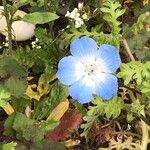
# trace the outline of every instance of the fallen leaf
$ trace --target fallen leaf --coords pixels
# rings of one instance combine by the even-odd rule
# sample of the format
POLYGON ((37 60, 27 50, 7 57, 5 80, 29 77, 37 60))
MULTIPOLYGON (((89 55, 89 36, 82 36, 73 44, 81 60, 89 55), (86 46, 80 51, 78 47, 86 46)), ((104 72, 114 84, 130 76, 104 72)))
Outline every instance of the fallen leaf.
POLYGON ((64 140, 70 137, 71 135, 71 131, 72 131, 79 128, 82 122, 82 114, 77 110, 75 110, 69 109, 63 116, 60 120, 60 124, 52 131, 50 131, 47 135, 47 139, 52 140, 57 140, 55 141, 64 140))

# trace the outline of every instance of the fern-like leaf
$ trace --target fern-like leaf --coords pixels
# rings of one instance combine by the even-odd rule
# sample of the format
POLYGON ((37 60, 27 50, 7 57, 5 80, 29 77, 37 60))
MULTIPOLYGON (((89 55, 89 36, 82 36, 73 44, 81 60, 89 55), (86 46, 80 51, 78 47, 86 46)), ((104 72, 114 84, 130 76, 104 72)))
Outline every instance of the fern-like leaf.
POLYGON ((105 115, 109 120, 112 116, 112 118, 115 118, 119 116, 123 105, 121 104, 123 104, 120 98, 116 96, 114 97, 109 101, 103 101, 100 97, 96 96, 92 103, 95 105, 93 106, 89 106, 89 109, 86 116, 82 118, 87 122, 83 124, 82 123, 81 128, 85 129, 84 130, 83 133, 80 135, 83 136, 88 140, 88 135, 92 126, 98 121, 98 117, 101 115, 105 115))
POLYGON ((119 0, 106 0, 108 1, 104 1, 103 6, 100 10, 104 13, 104 17, 103 15, 104 20, 106 20, 109 24, 110 25, 112 30, 112 34, 116 35, 120 33, 121 27, 120 29, 121 22, 119 21, 118 20, 119 17, 124 14, 125 10, 121 8, 121 4, 117 1, 119 0))
POLYGON ((145 64, 138 61, 132 61, 134 62, 130 62, 126 64, 123 63, 121 67, 121 71, 118 73, 118 77, 121 78, 125 79, 124 80, 124 84, 127 85, 130 81, 135 80, 139 86, 143 81, 150 79, 150 62, 146 62, 145 64))

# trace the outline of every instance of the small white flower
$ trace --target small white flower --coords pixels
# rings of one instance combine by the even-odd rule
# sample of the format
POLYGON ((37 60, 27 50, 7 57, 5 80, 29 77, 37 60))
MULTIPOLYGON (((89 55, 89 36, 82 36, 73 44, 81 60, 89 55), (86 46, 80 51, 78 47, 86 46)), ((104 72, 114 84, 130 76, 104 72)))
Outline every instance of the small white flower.
POLYGON ((35 45, 36 43, 36 41, 31 42, 32 45, 35 45))
POLYGON ((40 49, 41 49, 41 46, 38 46, 35 48, 40 49))
POLYGON ((68 10, 67 13, 66 12, 65 17, 70 17, 70 13, 71 14, 68 10))
POLYGON ((37 42, 40 40, 37 38, 34 40, 37 42))
POLYGON ((35 48, 37 46, 33 45, 32 44, 32 48, 35 48))
POLYGON ((5 37, 5 41, 8 41, 8 37, 5 37))
POLYGON ((78 8, 80 11, 83 7, 83 3, 78 3, 78 8))
POLYGON ((69 17, 72 19, 75 19, 79 17, 81 15, 78 13, 78 9, 76 8, 74 8, 74 9, 71 13, 69 17))
POLYGON ((70 25, 68 25, 67 24, 66 29, 70 28, 70 25))
POLYGON ((4 46, 7 47, 8 47, 8 43, 5 43, 4 46))
POLYGON ((77 28, 82 27, 80 26, 84 24, 84 23, 82 19, 81 18, 77 18, 75 21, 75 27, 77 28))
POLYGON ((82 16, 83 19, 86 20, 88 18, 86 13, 85 12, 82 16))

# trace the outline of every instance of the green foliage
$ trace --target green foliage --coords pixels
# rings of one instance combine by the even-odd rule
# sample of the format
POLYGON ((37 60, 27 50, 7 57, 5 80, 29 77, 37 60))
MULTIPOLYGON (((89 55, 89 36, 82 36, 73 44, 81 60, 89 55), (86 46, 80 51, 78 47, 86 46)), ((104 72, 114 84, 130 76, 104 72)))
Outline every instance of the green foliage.
POLYGON ((146 13, 140 15, 138 18, 137 22, 133 24, 131 28, 133 28, 131 30, 133 31, 135 35, 139 33, 138 32, 142 30, 143 29, 145 29, 147 23, 148 24, 150 21, 150 12, 146 12, 146 13))
POLYGON ((149 4, 144 6, 140 6, 142 5, 142 1, 135 0, 137 1, 134 3, 134 5, 133 9, 135 17, 138 18, 140 15, 145 13, 149 11, 150 9, 150 5, 149 4))
POLYGON ((86 116, 82 118, 87 122, 83 124, 82 123, 81 128, 85 129, 84 130, 83 133, 80 135, 83 136, 87 139, 88 139, 88 134, 90 130, 94 123, 96 123, 98 121, 98 117, 102 115, 104 116, 105 115, 109 120, 112 116, 112 118, 115 118, 119 116, 121 112, 122 106, 123 108, 123 102, 122 104, 121 98, 120 98, 116 96, 112 98, 112 99, 108 101, 104 101, 99 97, 96 96, 94 100, 91 102, 95 105, 93 106, 89 106, 89 109, 86 116))
POLYGON ((125 86, 126 85, 130 82, 130 81, 135 80, 138 86, 139 85, 143 83, 143 81, 148 80, 150 79, 150 62, 146 62, 145 64, 138 61, 132 61, 134 62, 125 63, 127 64, 123 63, 122 64, 120 69, 122 70, 118 73, 118 77, 121 78, 123 78, 125 86))
POLYGON ((4 135, 14 136, 16 132, 15 131, 12 127, 14 122, 15 114, 10 115, 5 121, 4 126, 5 131, 4 129, 4 135))
POLYGON ((0 76, 2 80, 1 81, 1 86, 2 86, 8 90, 8 93, 9 91, 11 95, 17 97, 21 97, 24 93, 26 89, 27 83, 26 79, 27 77, 27 72, 25 68, 19 65, 17 61, 15 61, 12 57, 3 55, 4 56, 0 56, 0 76))
POLYGON ((6 75, 13 76, 14 78, 23 79, 21 78, 26 78, 27 71, 26 70, 24 67, 19 65, 17 61, 16 61, 10 56, 1 55, 0 58, 0 74, 1 78, 6 78, 6 75))
POLYGON ((97 41, 99 45, 100 44, 106 43, 114 45, 118 47, 118 38, 110 34, 105 34, 100 30, 102 29, 96 28, 92 28, 91 31, 88 31, 86 27, 84 26, 80 29, 75 28, 73 24, 71 24, 71 27, 64 32, 63 32, 58 41, 59 43, 59 48, 63 50, 67 48, 69 46, 70 42, 76 38, 83 36, 87 36, 91 37, 97 41))
POLYGON ((123 34, 127 40, 128 43, 130 48, 136 55, 136 57, 140 59, 141 60, 149 60, 150 56, 150 51, 149 53, 150 47, 148 45, 148 41, 150 37, 149 25, 150 19, 150 13, 148 12, 142 14, 138 17, 137 22, 135 22, 130 28, 128 25, 124 26, 123 30, 123 34))
POLYGON ((5 135, 16 135, 17 139, 24 139, 28 141, 32 141, 34 144, 39 143, 43 140, 47 132, 55 128, 58 124, 59 123, 52 120, 38 122, 33 120, 29 118, 25 115, 21 113, 17 113, 7 118, 7 120, 5 122, 5 135))
POLYGON ((15 98, 13 99, 12 104, 13 107, 16 112, 22 112, 26 110, 24 109, 28 106, 30 106, 32 101, 26 97, 20 97, 22 98, 17 98, 19 99, 15 98))
POLYGON ((54 14, 55 13, 45 12, 33 12, 35 13, 30 13, 25 15, 22 19, 24 21, 29 22, 33 24, 42 24, 50 22, 55 20, 59 18, 58 15, 54 14))
POLYGON ((17 143, 12 142, 10 143, 4 144, 2 150, 15 150, 17 148, 15 148, 17 144, 17 143))
POLYGON ((33 2, 30 3, 32 7, 31 9, 32 11, 32 9, 35 10, 33 9, 41 11, 43 10, 44 12, 45 9, 51 11, 49 12, 54 12, 55 13, 57 11, 59 3, 59 0, 46 0, 48 1, 40 0, 30 0, 33 2))
POLYGON ((12 55, 17 62, 21 65, 23 65, 28 68, 32 67, 33 66, 35 61, 34 62, 35 57, 34 59, 34 54, 32 52, 29 47, 25 47, 27 48, 25 49, 21 47, 19 47, 15 50, 17 51, 13 51, 12 55))
POLYGON ((78 29, 79 28, 75 28, 74 23, 70 22, 70 26, 65 32, 64 31, 60 37, 59 42, 60 49, 66 49, 72 40, 81 36, 85 36, 83 35, 89 36, 95 39, 98 43, 99 44, 106 43, 114 45, 118 47, 119 49, 120 45, 120 34, 121 26, 120 28, 121 22, 118 21, 118 18, 126 11, 123 9, 121 9, 121 5, 118 1, 114 0, 110 0, 108 1, 104 1, 103 5, 100 9, 104 14, 104 19, 110 24, 112 31, 111 29, 111 34, 104 34, 102 30, 101 25, 97 25, 97 26, 93 28, 89 28, 88 26, 82 25, 82 27, 78 29))
MULTIPOLYGON (((147 116, 149 117, 150 104, 149 100, 150 96, 150 62, 145 60, 150 59, 149 44, 149 40, 150 36, 149 31, 149 23, 150 19, 149 6, 141 6, 142 2, 136 1, 132 4, 130 1, 110 0, 88 0, 86 1, 79 17, 83 18, 82 15, 86 14, 89 19, 83 19, 84 23, 81 27, 75 28, 75 19, 68 19, 63 16, 60 19, 55 13, 63 15, 68 11, 71 11, 74 6, 77 6, 77 1, 69 0, 64 1, 54 0, 10 0, 7 4, 8 13, 13 15, 19 7, 24 8, 30 12, 22 20, 35 24, 39 24, 35 31, 35 35, 36 41, 41 48, 31 47, 30 41, 22 42, 13 41, 13 50, 11 53, 6 47, 2 46, 2 52, 5 48, 3 55, 0 56, 0 106, 3 108, 8 100, 15 112, 6 118, 4 125, 4 132, 1 130, 5 136, 17 138, 18 143, 9 143, 1 142, 0 144, 5 144, 3 147, 4 150, 12 150, 16 148, 18 150, 39 150, 48 149, 63 150, 66 148, 60 142, 48 141, 46 138, 47 133, 55 128, 59 123, 52 120, 45 121, 53 109, 62 101, 68 98, 71 105, 71 109, 77 109, 85 115, 83 119, 84 122, 81 127, 84 130, 80 137, 85 137, 88 141, 90 130, 97 125, 103 125, 104 120, 108 122, 113 119, 117 122, 118 127, 122 130, 114 131, 104 130, 93 139, 93 143, 104 135, 107 139, 104 141, 114 148, 120 148, 130 149, 134 147, 136 149, 137 145, 132 146, 132 144, 141 143, 144 138, 140 136, 140 131, 138 136, 130 138, 126 133, 126 124, 134 119, 143 115, 145 121, 147 116), (107 102, 96 96, 87 109, 86 105, 81 105, 76 101, 70 100, 68 88, 59 82, 56 78, 57 64, 60 59, 68 54, 69 45, 72 40, 82 36, 88 36, 93 38, 99 45, 104 43, 113 45, 120 48, 120 42, 122 37, 126 39, 132 52, 141 61, 136 61, 127 63, 123 60, 118 77, 128 86, 119 87, 123 92, 119 90, 119 97, 115 96, 107 102), (124 6, 129 10, 122 19, 121 16, 125 13, 124 6), (131 89, 130 83, 134 85, 135 89, 131 89), (63 29, 66 24, 71 25, 63 29), (126 117, 125 123, 121 119, 126 117), (135 14, 134 18, 130 13, 135 14), (129 13, 129 18, 125 19, 129 13), (115 131, 115 140, 113 137, 115 131), (5 49, 8 54, 6 56, 5 49), (146 110, 145 115, 143 110, 146 110), (54 23, 57 18, 59 19, 54 23)), ((75 140, 68 144, 76 144, 75 140)), ((15 17, 13 21, 19 18, 15 17)), ((99 144, 103 146, 100 140, 99 144)), ((119 86, 123 84, 119 82, 119 86)), ((71 138, 74 139, 74 134, 71 138)), ((1 108, 0 112, 3 112, 1 108)))
POLYGON ((26 89, 27 86, 25 81, 23 81, 16 79, 12 77, 10 77, 9 80, 8 79, 5 83, 5 85, 10 92, 11 94, 12 95, 16 97, 21 97, 24 93, 26 89))
POLYGON ((11 95, 9 91, 8 93, 8 90, 4 88, 4 87, 0 85, 0 107, 4 107, 6 103, 6 102, 8 99, 8 97, 9 99, 11 95))
POLYGON ((36 38, 40 39, 39 40, 39 44, 43 46, 44 50, 45 49, 49 46, 53 46, 52 42, 53 42, 51 38, 50 37, 50 33, 48 33, 47 29, 41 28, 36 28, 35 30, 35 34, 36 38))
POLYGON ((49 0, 49 4, 48 8, 50 9, 47 9, 51 12, 56 12, 57 8, 58 10, 59 0, 49 0))
MULTIPOLYGON (((13 8, 17 9, 16 10, 20 7, 30 4, 30 2, 33 0, 15 0, 15 1, 15 3, 13 3, 13 8)), ((14 0, 11 0, 13 1, 14 1, 14 0)))
POLYGON ((98 0, 100 1, 94 0, 88 0, 88 4, 97 8, 98 7, 99 8, 102 3, 103 0, 98 0))
POLYGON ((32 48, 26 47, 25 49, 21 47, 18 47, 12 54, 13 58, 16 59, 16 60, 20 65, 25 66, 28 68, 32 68, 31 67, 36 70, 36 67, 38 70, 38 67, 40 71, 37 72, 43 72, 45 67, 48 66, 51 68, 52 71, 54 67, 55 69, 56 67, 56 62, 59 57, 65 52, 58 52, 55 47, 52 39, 50 33, 48 33, 46 29, 41 28, 37 28, 35 31, 35 33, 36 39, 37 37, 42 48, 40 49, 36 48, 30 49, 32 48))
POLYGON ((61 82, 55 82, 55 83, 52 88, 49 95, 48 96, 43 98, 41 101, 37 103, 36 108, 35 106, 34 111, 33 118, 36 118, 38 120, 48 116, 48 115, 59 103, 67 98, 69 94, 68 92, 68 88, 60 83, 61 82))
POLYGON ((103 18, 108 22, 111 27, 112 31, 111 31, 113 35, 116 35, 120 33, 121 27, 120 28, 121 23, 122 22, 118 21, 118 18, 124 14, 125 10, 120 7, 122 7, 120 3, 119 4, 118 0, 106 0, 108 1, 104 1, 102 8, 99 9, 104 13, 104 14, 103 18))
POLYGON ((140 88, 142 93, 143 93, 148 96, 150 96, 150 80, 148 81, 144 81, 142 84, 140 88))

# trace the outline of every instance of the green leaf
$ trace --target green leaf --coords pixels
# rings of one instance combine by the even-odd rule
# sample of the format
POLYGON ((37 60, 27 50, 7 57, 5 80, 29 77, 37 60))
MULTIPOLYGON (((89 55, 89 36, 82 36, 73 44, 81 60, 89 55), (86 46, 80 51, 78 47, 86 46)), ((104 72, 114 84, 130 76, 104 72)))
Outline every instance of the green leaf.
POLYGON ((121 28, 120 26, 121 22, 118 21, 118 18, 125 13, 125 9, 120 8, 122 7, 120 3, 119 4, 118 0, 106 0, 108 1, 104 1, 102 5, 103 5, 100 9, 104 14, 103 18, 107 21, 112 29, 112 34, 115 35, 119 35, 120 33, 121 28))
POLYGON ((12 142, 10 143, 4 144, 2 150, 15 150, 15 148, 17 145, 17 143, 12 142))
POLYGON ((25 15, 22 20, 28 22, 32 23, 33 24, 42 24, 50 22, 55 20, 59 18, 59 16, 54 13, 46 12, 33 12, 35 13, 30 13, 25 15))
POLYGON ((10 92, 11 94, 12 95, 16 97, 20 97, 25 93, 26 87, 27 87, 26 82, 23 81, 12 77, 10 77, 5 83, 5 85, 10 92))
MULTIPOLYGON (((26 131, 32 127, 33 125, 34 127, 34 121, 33 120, 29 118, 25 115, 21 113, 16 113, 14 120, 13 126, 12 126, 14 130, 15 130, 17 134, 17 138, 21 139, 19 138, 23 137, 24 130, 26 130, 26 131)), ((26 140, 28 140, 27 138, 26 140)))
POLYGON ((122 63, 120 70, 121 70, 118 74, 117 76, 120 78, 123 78, 124 80, 124 84, 127 85, 130 81, 135 80, 137 83, 139 85, 143 83, 143 81, 148 80, 150 79, 150 62, 142 63, 138 61, 132 61, 134 62, 125 63, 127 64, 122 63))
POLYGON ((121 111, 121 110, 123 107, 123 103, 119 97, 115 96, 111 99, 108 101, 103 101, 100 97, 96 96, 94 100, 91 102, 95 105, 93 106, 89 106, 88 109, 89 109, 86 116, 82 118, 87 122, 83 124, 82 123, 81 128, 85 129, 84 130, 83 133, 80 135, 83 136, 87 139, 88 139, 88 135, 90 130, 94 123, 96 123, 98 121, 98 117, 101 115, 106 115, 106 116, 109 120, 111 117, 114 118, 118 117, 120 115, 121 111))
POLYGON ((0 107, 4 107, 6 103, 8 98, 10 98, 10 96, 11 96, 9 91, 7 89, 0 85, 0 107))
POLYGON ((22 79, 26 78, 27 74, 27 70, 22 66, 19 65, 17 61, 10 56, 1 55, 0 58, 0 76, 6 78, 6 79, 10 77, 10 76, 14 76, 13 77, 22 79))
POLYGON ((15 2, 13 6, 14 7, 18 8, 17 9, 22 6, 24 6, 30 3, 32 1, 30 0, 15 0, 15 2))
POLYGON ((15 135, 15 129, 14 131, 13 126, 15 115, 16 114, 14 114, 10 115, 5 121, 4 126, 5 131, 4 129, 4 135, 13 136, 15 135))
POLYGON ((67 87, 63 85, 59 82, 55 82, 55 84, 54 84, 48 97, 45 98, 39 102, 37 104, 36 108, 34 110, 34 118, 39 119, 41 119, 48 116, 48 115, 59 103, 67 98, 69 94, 68 89, 67 87))
POLYGON ((111 117, 115 118, 119 116, 121 112, 122 107, 123 109, 123 104, 121 100, 122 99, 116 96, 114 97, 110 100, 106 102, 103 101, 103 102, 105 106, 104 105, 104 109, 103 113, 107 115, 106 116, 107 118, 111 118, 111 117))
POLYGON ((140 88, 142 93, 143 93, 147 96, 149 97, 150 95, 150 80, 142 82, 142 85, 138 88, 140 88))

